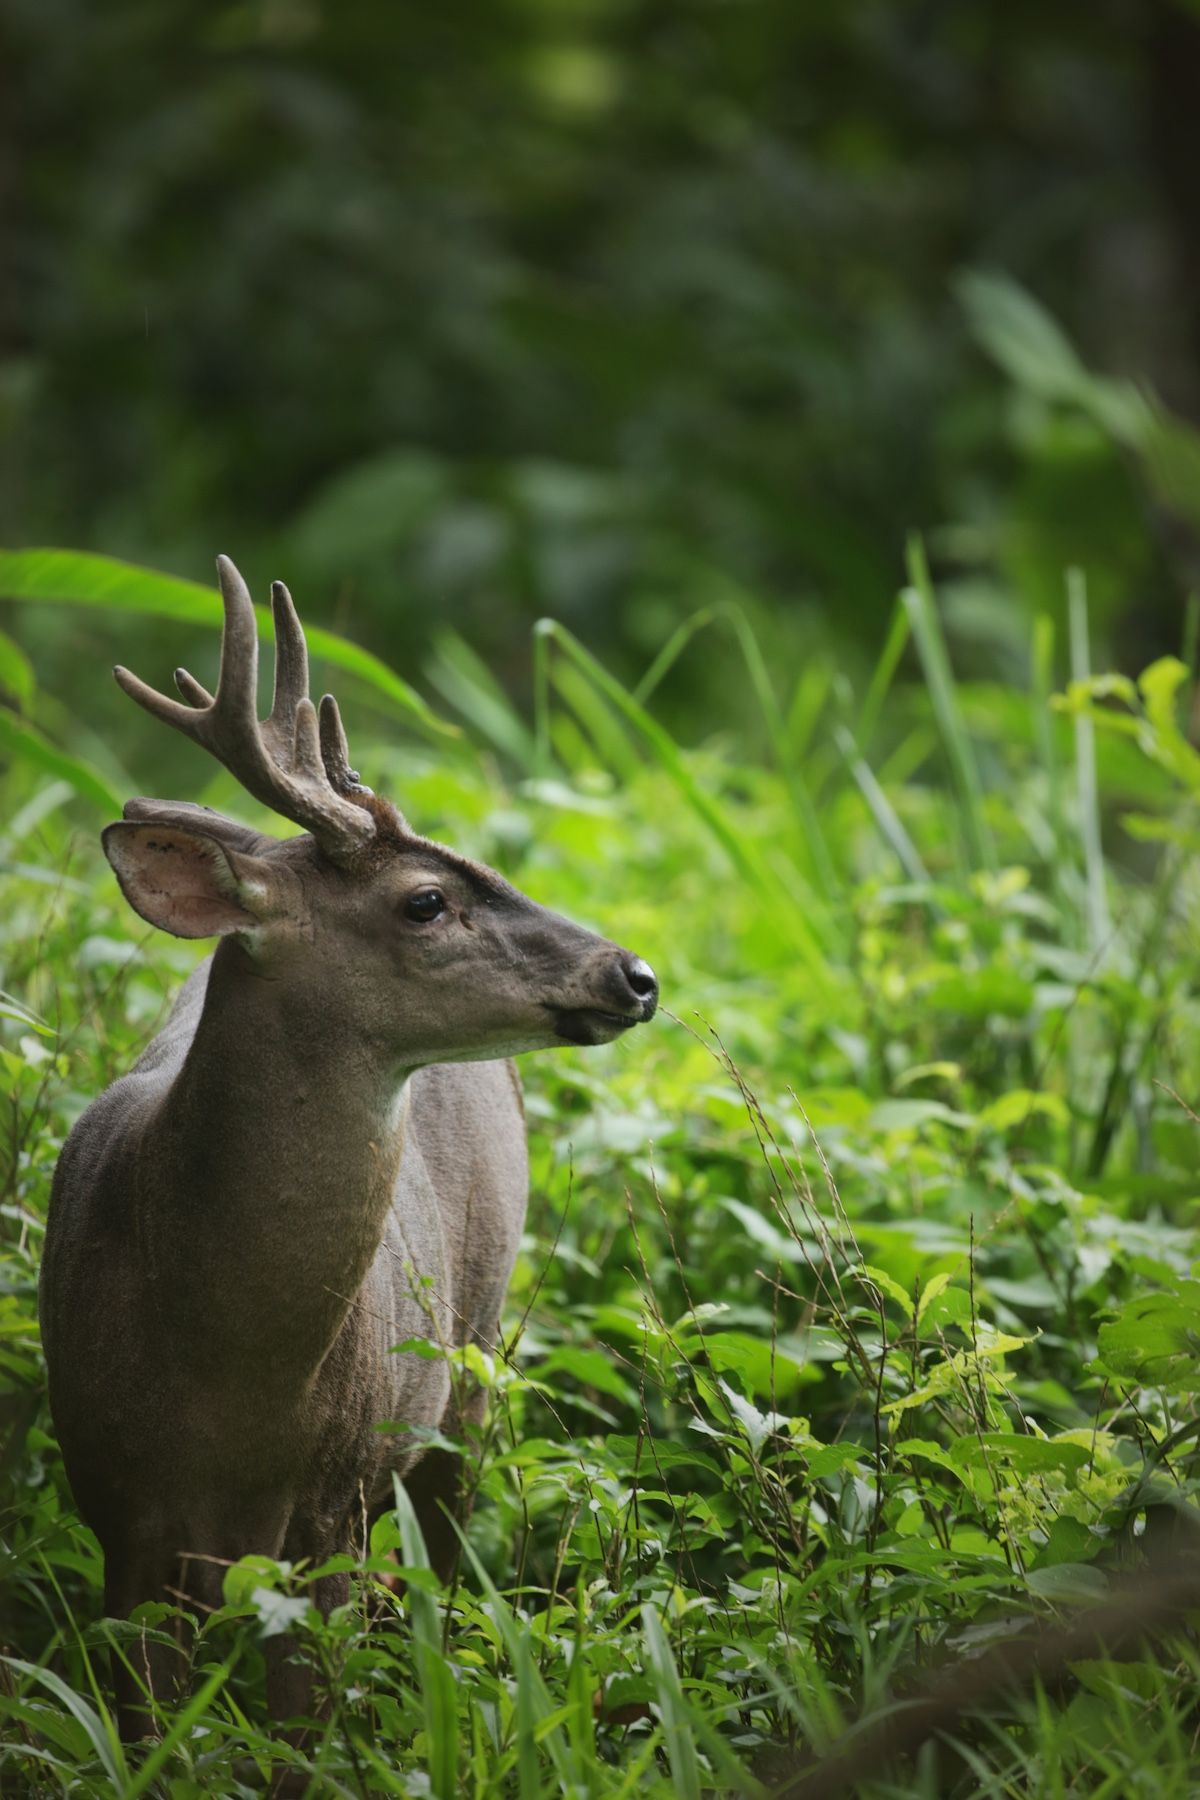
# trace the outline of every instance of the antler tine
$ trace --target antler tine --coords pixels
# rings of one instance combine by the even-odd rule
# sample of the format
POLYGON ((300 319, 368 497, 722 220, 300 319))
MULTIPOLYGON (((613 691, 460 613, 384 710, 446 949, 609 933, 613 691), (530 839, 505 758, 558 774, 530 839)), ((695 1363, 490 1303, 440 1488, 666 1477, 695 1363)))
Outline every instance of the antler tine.
POLYGON ((272 606, 275 630, 275 673, 273 705, 267 724, 291 736, 298 703, 309 695, 309 672, 306 640, 289 591, 283 582, 272 582, 272 606))
POLYGON ((174 671, 174 680, 177 688, 185 701, 194 709, 210 708, 214 703, 213 697, 204 686, 182 667, 174 671))
POLYGON ((333 788, 342 793, 353 787, 361 787, 358 772, 350 766, 348 744, 338 705, 333 695, 326 693, 321 700, 319 710, 320 752, 325 771, 333 788))
POLYGON ((202 716, 191 707, 158 692, 122 665, 115 665, 113 673, 117 683, 127 695, 153 716, 194 738, 198 738, 197 727, 202 716))
POLYGON ((240 572, 228 557, 219 554, 216 560, 219 585, 225 609, 218 680, 213 711, 238 729, 239 734, 251 730, 258 739, 257 701, 258 642, 256 621, 252 599, 240 572))

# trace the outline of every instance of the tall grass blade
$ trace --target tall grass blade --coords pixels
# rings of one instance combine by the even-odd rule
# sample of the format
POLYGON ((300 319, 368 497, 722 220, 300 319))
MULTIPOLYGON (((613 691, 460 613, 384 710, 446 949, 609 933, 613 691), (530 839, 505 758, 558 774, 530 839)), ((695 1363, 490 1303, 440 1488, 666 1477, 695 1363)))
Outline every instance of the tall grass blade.
POLYGON ((695 637, 714 624, 730 627, 747 670, 776 762, 788 786, 793 808, 801 825, 802 841, 810 854, 817 883, 826 899, 836 899, 842 889, 813 797, 800 768, 791 739, 758 639, 743 607, 733 600, 722 600, 700 609, 678 627, 629 697, 642 707, 670 668, 695 637))
MULTIPOLYGON (((1093 722, 1084 708, 1075 712, 1074 725, 1079 826, 1085 873, 1090 947, 1096 954, 1109 939, 1110 929, 1102 850, 1093 722)), ((1082 570, 1074 568, 1067 571, 1067 588, 1071 675, 1074 683, 1086 683, 1091 675, 1086 584, 1082 570)))
MULTIPOLYGON (((458 1740, 457 1695, 454 1679, 442 1649, 442 1623, 435 1597, 417 1582, 409 1582, 405 1598, 411 1621, 413 1650, 429 1746, 429 1782, 434 1800, 456 1800, 458 1789, 458 1740)), ((395 1508, 405 1564, 412 1569, 429 1570, 431 1565, 413 1505, 399 1478, 394 1477, 395 1508)))
MULTIPOLYGON (((1183 697, 1185 709, 1185 721, 1190 718, 1200 674, 1200 592, 1192 591, 1187 598, 1181 648, 1181 658, 1190 675, 1183 697)), ((1188 736, 1194 741, 1196 734, 1193 730, 1188 736)))
POLYGON ((545 645, 554 644, 589 680, 596 690, 636 729, 658 764, 725 853, 733 867, 749 884, 771 899, 779 909, 779 920, 814 979, 825 989, 831 983, 826 951, 808 918, 809 912, 828 930, 828 921, 820 914, 814 897, 798 903, 787 891, 756 846, 735 831, 721 806, 703 789, 674 740, 564 626, 553 620, 539 621, 538 632, 545 645))
POLYGON ((854 738, 847 728, 839 725, 835 729, 835 742, 870 810, 882 835, 893 850, 910 880, 924 883, 929 881, 929 875, 915 846, 870 767, 858 753, 854 738))
POLYGON ((701 607, 678 625, 664 644, 632 691, 633 698, 641 705, 647 704, 652 695, 692 641, 720 616, 726 603, 716 603, 701 607))
MULTIPOLYGON (((1035 619, 1032 636, 1030 672, 1033 738, 1045 778, 1047 819, 1051 839, 1056 847, 1066 843, 1066 809, 1062 787, 1062 774, 1054 746, 1052 696, 1054 689, 1054 622, 1047 614, 1041 614, 1035 619)), ((1049 874, 1059 907, 1063 933, 1072 934, 1078 909, 1069 903, 1063 858, 1054 854, 1049 874)))
POLYGON ((537 757, 535 739, 486 665, 465 640, 455 632, 447 631, 439 637, 426 672, 429 681, 480 736, 527 773, 535 771, 537 757))
POLYGON ((674 1789, 680 1800, 701 1800, 700 1766, 688 1711, 673 1656, 658 1611, 647 1602, 640 1609, 648 1663, 654 1680, 674 1789))
POLYGON ((911 635, 910 615, 903 603, 898 603, 894 611, 887 638, 874 670, 860 710, 855 736, 859 750, 865 754, 868 750, 899 663, 911 635))
POLYGON ((36 686, 33 668, 27 656, 6 634, 0 631, 0 689, 12 696, 20 710, 25 710, 32 703, 36 686))
MULTIPOLYGON (((33 548, 0 552, 0 597, 12 600, 86 606, 159 617, 220 628, 224 612, 218 593, 198 583, 92 553, 33 548)), ((440 718, 413 689, 376 656, 328 630, 306 624, 305 630, 310 653, 358 677, 389 703, 392 709, 435 735, 457 735, 457 728, 440 718)), ((261 637, 273 641, 273 623, 270 608, 260 606, 255 609, 261 637)))
POLYGON ((133 1800, 146 1791, 177 1748, 204 1715, 220 1690, 228 1680, 237 1659, 236 1652, 214 1670, 182 1709, 175 1716, 167 1733, 149 1753, 122 1792, 122 1800, 133 1800))
POLYGON ((939 732, 959 804, 959 817, 971 868, 995 868, 995 851, 984 814, 983 791, 974 753, 961 716, 950 662, 940 625, 923 545, 915 535, 908 542, 907 561, 911 586, 902 590, 901 601, 908 615, 939 732))
POLYGON ((94 1707, 54 1671, 16 1658, 2 1657, 4 1664, 21 1675, 42 1685, 54 1698, 82 1727, 93 1750, 107 1777, 120 1792, 124 1792, 129 1778, 124 1752, 111 1715, 94 1707))
POLYGON ((571 1790, 581 1792, 587 1791, 587 1771, 577 1751, 578 1731, 569 1734, 565 1727, 571 1709, 556 1708, 532 1655, 528 1628, 518 1621, 511 1606, 499 1592, 470 1544, 463 1538, 463 1549, 484 1594, 517 1675, 518 1772, 523 1800, 540 1794, 540 1780, 535 1763, 535 1744, 542 1743, 553 1762, 560 1792, 571 1790), (558 1717, 552 1724, 546 1724, 557 1711, 558 1717))

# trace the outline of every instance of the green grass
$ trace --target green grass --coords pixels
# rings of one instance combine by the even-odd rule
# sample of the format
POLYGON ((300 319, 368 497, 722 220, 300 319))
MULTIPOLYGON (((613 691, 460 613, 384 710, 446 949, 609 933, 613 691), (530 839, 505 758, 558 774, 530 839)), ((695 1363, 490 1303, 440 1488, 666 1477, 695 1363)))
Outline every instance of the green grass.
MULTIPOLYGON (((95 842, 112 773, 53 730, 58 713, 13 656, 0 858, 0 1402, 7 1431, 0 1463, 0 1792, 19 1795, 249 1792, 277 1755, 305 1761, 316 1794, 515 1796, 794 1792, 805 1763, 843 1747, 855 1719, 897 1707, 990 1645, 1070 1619, 1195 1526, 1200 1320, 1195 1238, 1200 1052, 1200 762, 1183 729, 1192 676, 1182 663, 1160 662, 1137 685, 1087 674, 1085 596, 1073 588, 1070 647, 1038 627, 1030 692, 956 683, 922 555, 914 549, 894 628, 861 702, 831 665, 780 672, 731 600, 721 599, 631 693, 557 625, 537 635, 537 717, 519 720, 465 647, 447 639, 433 674, 465 732, 398 746, 352 735, 368 781, 393 792, 420 827, 498 865, 538 897, 634 946, 660 969, 667 1012, 652 1029, 610 1050, 526 1059, 534 1201, 510 1299, 505 1354, 477 1369, 492 1390, 488 1423, 469 1447, 475 1501, 459 1580, 436 1586, 404 1505, 378 1523, 347 1610, 322 1624, 305 1601, 306 1571, 260 1562, 229 1571, 225 1608, 198 1633, 193 1694, 148 1760, 120 1749, 106 1704, 106 1653, 135 1627, 102 1620, 98 1550, 72 1508, 45 1405, 34 1290, 50 1173, 69 1123, 151 1032, 196 950, 148 932, 123 906, 95 842), (758 699, 762 746, 676 744, 654 714, 654 688, 672 659, 711 648, 758 699), (262 1638, 285 1625, 300 1631, 332 1700, 306 1755, 272 1749, 262 1698, 262 1638), (392 1549, 410 1574, 405 1600, 378 1579, 392 1549), (1077 678, 1057 702, 1053 672, 1070 658, 1077 678)), ((872 1795, 1190 1795, 1198 1776, 1195 1656, 1187 1637, 1159 1631, 1154 1651, 1095 1652, 1039 1684, 1035 1671, 965 1708, 923 1750, 857 1790, 872 1795)), ((193 797, 245 812, 236 789, 198 763, 193 797)), ((146 572, 106 600, 171 608, 146 572)))

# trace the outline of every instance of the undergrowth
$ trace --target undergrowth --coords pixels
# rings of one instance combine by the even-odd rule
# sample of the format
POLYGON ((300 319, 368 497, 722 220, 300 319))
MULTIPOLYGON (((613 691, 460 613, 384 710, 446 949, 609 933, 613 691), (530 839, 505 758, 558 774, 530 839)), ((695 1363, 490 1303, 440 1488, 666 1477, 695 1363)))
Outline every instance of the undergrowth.
MULTIPOLYGON (((30 672, 9 645, 3 838, 0 1373, 6 1433, 0 1473, 0 1791, 23 1796, 251 1793, 281 1755, 312 1770, 312 1794, 490 1796, 843 1792, 836 1773, 802 1791, 806 1769, 847 1746, 854 1722, 904 1705, 1002 1644, 1030 1645, 991 1694, 967 1698, 910 1757, 857 1772, 864 1795, 1191 1795, 1200 1767, 1196 1648, 1182 1625, 1043 1669, 1037 1645, 1149 1569, 1176 1566, 1196 1531, 1200 1282, 1194 1227, 1200 1168, 1200 758, 1188 740, 1192 670, 1166 658, 1133 683, 1089 674, 1084 594, 1075 586, 1070 646, 1035 635, 1028 691, 955 682, 918 547, 869 690, 854 698, 833 666, 775 671, 736 606, 719 606, 669 647, 637 692, 621 687, 559 626, 537 634, 537 715, 527 727, 459 641, 444 642, 430 679, 468 731, 456 742, 394 691, 360 690, 427 729, 400 748, 363 711, 353 738, 370 781, 394 794, 422 829, 499 866, 538 898, 636 948, 660 970, 667 1013, 633 1044, 525 1059, 533 1171, 532 1206, 500 1344, 455 1372, 490 1389, 489 1420, 466 1448, 474 1501, 456 1581, 436 1584, 403 1496, 356 1551, 354 1600, 324 1623, 306 1598, 313 1571, 250 1558, 227 1570, 223 1610, 198 1622, 192 1690, 148 1754, 121 1749, 108 1706, 107 1656, 165 1619, 103 1620, 98 1547, 73 1510, 46 1409, 36 1321, 37 1266, 53 1162, 73 1118, 135 1056, 196 953, 146 930, 124 907, 95 845, 106 794, 137 791, 116 762, 55 740, 30 672), (654 689, 702 632, 717 634, 762 716, 762 754, 722 738, 685 750, 654 720, 654 689), (304 1754, 273 1745, 264 1712, 262 1641, 293 1629, 320 1670, 328 1711, 304 1754)), ((129 570, 126 588, 171 614, 171 585, 129 570)), ((222 775, 195 796, 238 813, 248 805, 222 775)), ((100 580, 82 557, 55 582, 100 580)))

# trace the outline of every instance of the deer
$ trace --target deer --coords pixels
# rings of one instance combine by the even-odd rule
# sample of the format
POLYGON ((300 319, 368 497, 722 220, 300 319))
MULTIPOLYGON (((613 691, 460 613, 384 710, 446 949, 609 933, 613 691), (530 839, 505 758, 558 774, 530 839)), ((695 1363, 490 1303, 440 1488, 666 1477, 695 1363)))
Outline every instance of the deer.
MULTIPOLYGON (((213 756, 253 799, 303 831, 280 840, 198 804, 132 798, 101 840, 124 897, 148 924, 184 939, 218 938, 140 1058, 86 1109, 69 1134, 55 1170, 41 1272, 40 1307, 51 1410, 74 1499, 104 1552, 104 1609, 117 1619, 156 1599, 201 1612, 221 1605, 224 1566, 254 1552, 317 1570, 393 1501, 393 1476, 403 1481, 436 1571, 448 1576, 460 1545, 460 1458, 448 1447, 484 1417, 484 1396, 452 1380, 450 1358, 395 1349, 416 1339, 492 1351, 526 1213, 529 1167, 521 1087, 512 1057, 537 1049, 610 1043, 655 1015, 659 982, 645 960, 535 903, 492 870, 416 833, 393 803, 359 783, 335 698, 310 699, 306 640, 287 587, 274 582, 275 689, 269 717, 258 719, 258 631, 250 592, 231 561, 217 559, 224 622, 215 695, 180 668, 177 701, 116 667, 125 695, 213 756)), ((148 1634, 114 1669, 119 1727, 128 1740, 154 1734, 159 1702, 177 1695, 183 1651, 148 1634)), ((309 1713, 313 1679, 286 1636, 268 1639, 267 1707, 277 1721, 309 1713)), ((322 1573, 311 1594, 323 1614, 349 1599, 349 1575, 322 1573)))

